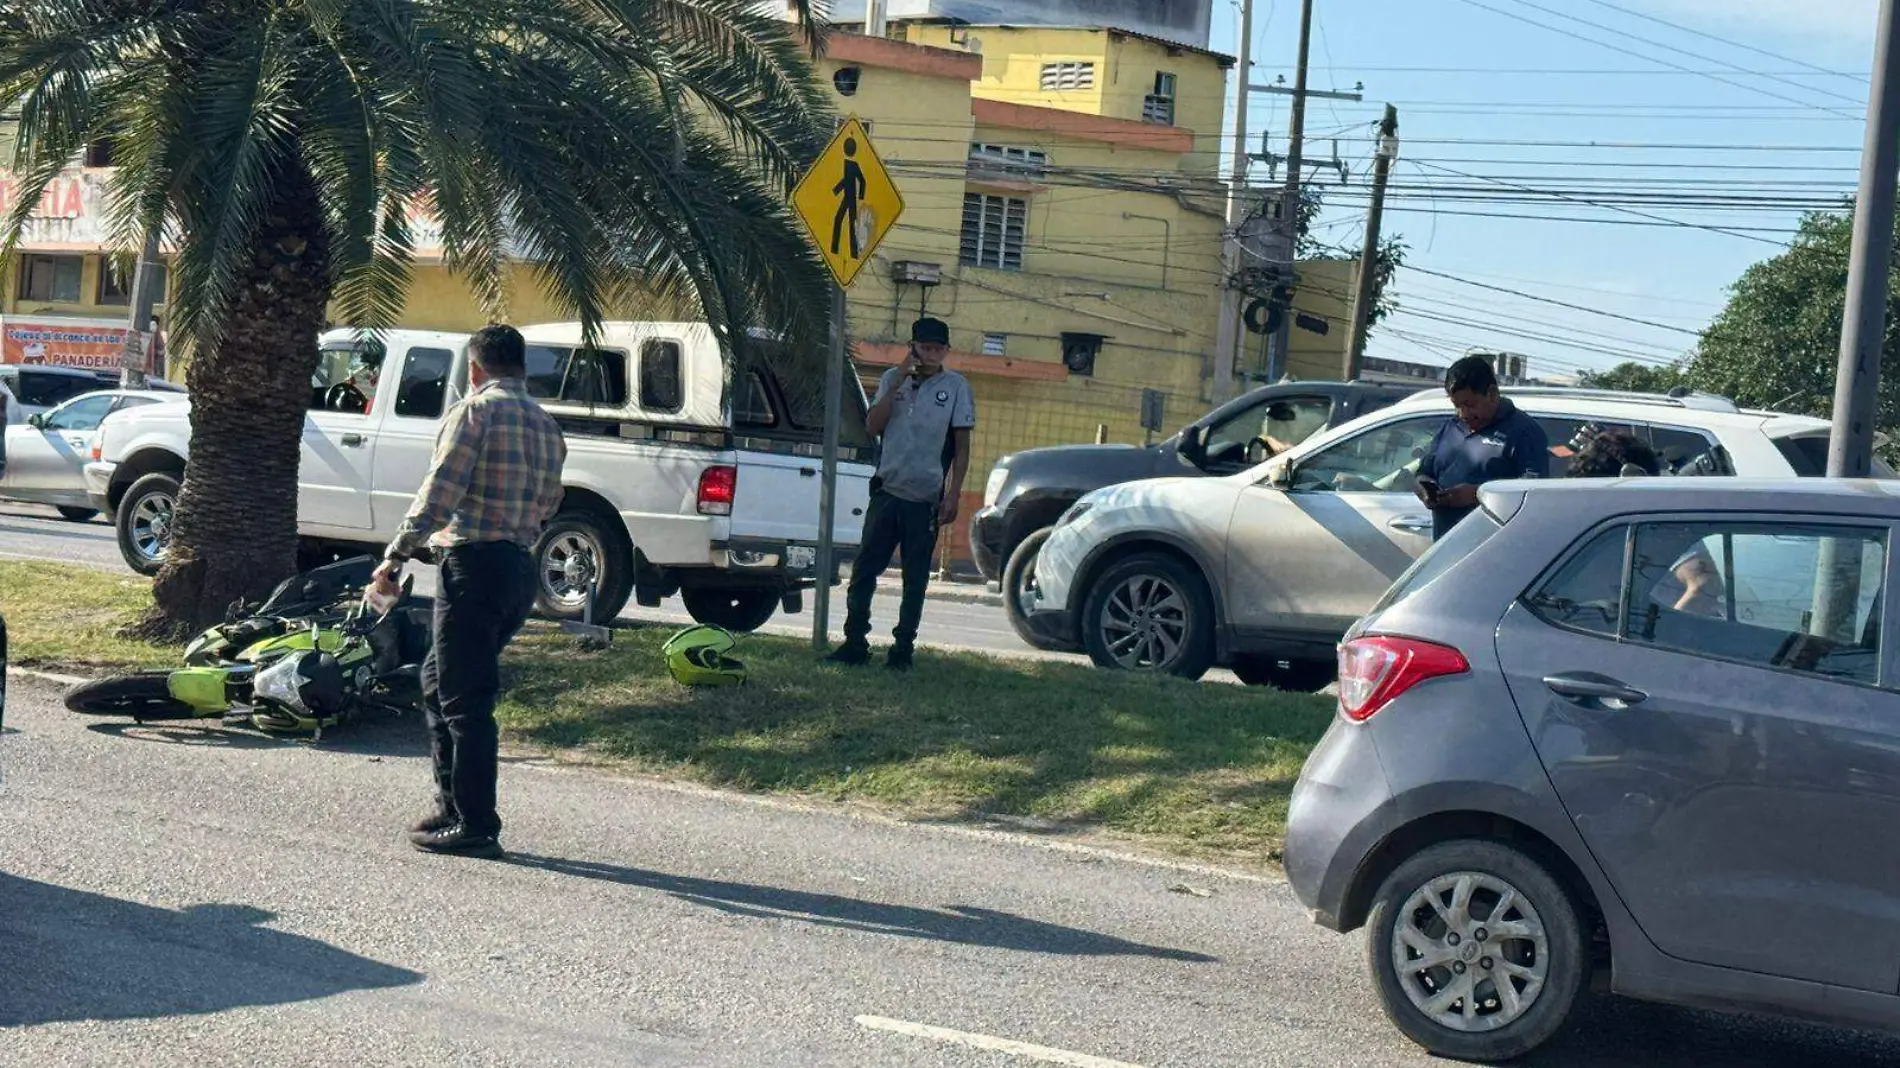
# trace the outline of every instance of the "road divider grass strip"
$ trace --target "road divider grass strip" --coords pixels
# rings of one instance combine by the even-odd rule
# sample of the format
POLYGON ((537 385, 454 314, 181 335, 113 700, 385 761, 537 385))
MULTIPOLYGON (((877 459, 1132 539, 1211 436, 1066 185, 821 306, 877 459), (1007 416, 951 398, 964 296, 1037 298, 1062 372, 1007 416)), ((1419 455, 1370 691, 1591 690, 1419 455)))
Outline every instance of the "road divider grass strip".
MULTIPOLYGON (((552 629, 532 625, 505 658, 507 692, 498 716, 509 741, 705 785, 867 803, 904 818, 966 822, 1006 816, 1013 830, 1063 834, 1106 831, 1188 855, 1266 859, 1278 854, 1289 793, 1304 759, 1333 714, 1330 698, 1107 672, 1070 663, 994 659, 977 654, 921 651, 913 672, 821 666, 803 641, 759 635, 744 637, 735 653, 748 663, 748 684, 689 690, 670 679, 658 650, 671 630, 660 626, 621 629, 608 650, 590 653, 552 629)), ((138 613, 150 595, 145 581, 57 565, 0 562, 0 608, 9 618, 15 663, 80 674, 176 663, 177 650, 118 640, 112 630, 138 613)))

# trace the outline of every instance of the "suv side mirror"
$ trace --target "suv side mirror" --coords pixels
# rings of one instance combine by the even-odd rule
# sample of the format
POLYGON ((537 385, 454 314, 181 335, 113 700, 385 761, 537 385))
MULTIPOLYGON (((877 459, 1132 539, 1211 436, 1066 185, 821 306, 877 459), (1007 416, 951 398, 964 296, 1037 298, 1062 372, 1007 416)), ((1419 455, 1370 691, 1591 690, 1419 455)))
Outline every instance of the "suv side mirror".
POLYGON ((1207 439, 1209 435, 1209 427, 1198 424, 1188 427, 1183 431, 1178 451, 1181 456, 1197 467, 1203 466, 1206 458, 1207 439))
POLYGON ((43 413, 34 413, 27 418, 27 425, 37 429, 44 428, 45 420, 43 413))
POLYGON ((1284 462, 1270 466, 1265 481, 1273 488, 1281 490, 1289 489, 1293 482, 1294 464, 1290 462, 1284 462))

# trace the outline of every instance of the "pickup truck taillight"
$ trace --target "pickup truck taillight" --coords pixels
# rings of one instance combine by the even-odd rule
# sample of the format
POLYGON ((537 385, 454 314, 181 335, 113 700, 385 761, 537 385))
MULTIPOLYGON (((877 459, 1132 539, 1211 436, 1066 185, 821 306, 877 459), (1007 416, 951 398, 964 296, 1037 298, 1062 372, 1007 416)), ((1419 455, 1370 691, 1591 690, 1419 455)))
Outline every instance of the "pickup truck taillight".
POLYGON ((701 474, 698 485, 697 509, 700 514, 730 516, 736 491, 737 467, 720 465, 707 468, 701 474))

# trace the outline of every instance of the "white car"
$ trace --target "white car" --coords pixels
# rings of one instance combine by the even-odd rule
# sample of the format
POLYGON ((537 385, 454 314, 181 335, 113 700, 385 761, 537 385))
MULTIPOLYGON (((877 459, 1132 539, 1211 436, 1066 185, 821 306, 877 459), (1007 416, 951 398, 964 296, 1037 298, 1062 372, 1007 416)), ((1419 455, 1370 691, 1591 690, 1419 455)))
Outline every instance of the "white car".
MULTIPOLYGON (((1215 664, 1230 666, 1247 683, 1317 691, 1334 677, 1334 648, 1349 627, 1431 543, 1432 517, 1414 493, 1413 473, 1453 409, 1443 393, 1430 391, 1316 436, 1248 471, 1228 477, 1148 480, 1109 487, 1084 496, 1066 513, 1043 548, 1022 604, 1028 626, 1054 646, 1086 650, 1098 666, 1198 677, 1215 664)), ((1584 390, 1506 388, 1505 394, 1543 425, 1552 447, 1551 476, 1560 477, 1568 466, 1568 444, 1584 426, 1633 432, 1650 443, 1674 475, 1818 476, 1824 473, 1830 425, 1819 419, 1738 408, 1726 399, 1707 395, 1655 396, 1584 390)), ((1875 476, 1895 476, 1882 464, 1875 476)))
POLYGON ((183 394, 154 390, 102 390, 77 396, 43 413, 28 415, 23 423, 9 423, 5 431, 5 468, 0 474, 0 499, 55 506, 66 519, 83 522, 97 516, 82 469, 89 461, 100 424, 114 412, 179 400, 183 394))
MULTIPOLYGON (((45 413, 83 394, 118 388, 121 376, 118 371, 51 365, 0 364, 0 387, 6 388, 16 400, 8 412, 8 425, 19 425, 32 415, 45 413)), ((148 384, 148 391, 177 397, 184 394, 183 387, 155 378, 148 384)))

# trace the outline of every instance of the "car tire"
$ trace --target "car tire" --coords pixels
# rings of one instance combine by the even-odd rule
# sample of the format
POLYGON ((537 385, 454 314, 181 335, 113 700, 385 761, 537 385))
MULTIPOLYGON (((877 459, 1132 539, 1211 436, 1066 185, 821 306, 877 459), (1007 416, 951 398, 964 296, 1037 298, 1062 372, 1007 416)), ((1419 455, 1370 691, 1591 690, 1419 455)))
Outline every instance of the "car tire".
POLYGON ((145 475, 133 483, 115 509, 115 526, 118 545, 122 556, 133 571, 146 576, 155 576, 164 565, 171 538, 171 527, 180 491, 180 481, 176 475, 161 472, 145 475))
POLYGON ((1337 677, 1336 661, 1316 660, 1285 660, 1263 655, 1244 655, 1235 658, 1231 669, 1243 683, 1250 686, 1269 686, 1286 692, 1317 693, 1333 683, 1337 677))
POLYGON ((1095 579, 1085 600, 1080 630, 1087 651, 1097 667, 1173 675, 1190 680, 1199 679, 1212 665, 1215 649, 1212 597, 1199 570, 1178 557, 1162 552, 1137 553, 1111 565, 1095 579))
POLYGON ((680 596, 687 611, 696 622, 721 628, 736 634, 753 632, 768 622, 778 609, 781 596, 776 590, 753 588, 686 587, 680 591, 680 596))
POLYGON ((57 506, 57 510, 61 517, 69 522, 82 523, 89 522, 98 516, 99 512, 95 509, 85 507, 65 506, 57 506))
POLYGON ((577 510, 560 513, 547 525, 533 551, 536 586, 535 611, 543 617, 563 621, 582 621, 585 614, 585 590, 592 577, 598 580, 593 616, 595 623, 604 625, 614 619, 626 605, 633 588, 633 550, 618 516, 610 522, 590 511, 577 510))
POLYGON ((1013 630, 1022 641, 1034 648, 1047 651, 1064 651, 1071 647, 1039 634, 1031 628, 1022 598, 1034 588, 1034 570, 1040 551, 1054 531, 1054 527, 1045 527, 1031 533, 1019 543, 1008 559, 1001 578, 1001 590, 1007 618, 1013 630))
POLYGON ((1471 838, 1432 845, 1399 865, 1377 890, 1368 922, 1368 960, 1382 1006, 1394 1025, 1411 1040, 1438 1057, 1493 1063, 1519 1058, 1560 1032, 1586 983, 1591 960, 1579 907, 1571 895, 1543 864, 1505 843, 1471 838), (1496 906, 1510 892, 1509 914, 1474 917, 1472 911, 1496 906), (1517 970, 1505 976, 1516 1003, 1510 1005, 1495 981, 1507 966, 1517 970), (1449 955, 1444 965, 1416 968, 1426 952, 1449 955), (1478 1007, 1475 1016, 1464 1012, 1466 996, 1478 1007), (1453 997, 1439 1009, 1437 1000, 1453 997), (1409 934, 1397 936, 1402 923, 1409 934), (1414 966, 1400 964, 1403 954, 1414 966))

